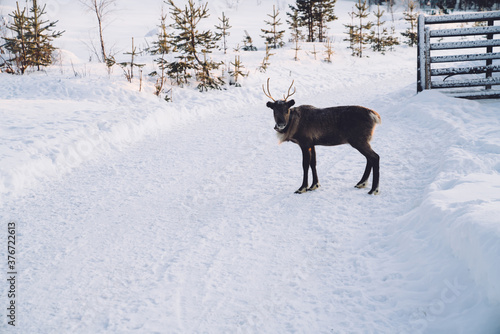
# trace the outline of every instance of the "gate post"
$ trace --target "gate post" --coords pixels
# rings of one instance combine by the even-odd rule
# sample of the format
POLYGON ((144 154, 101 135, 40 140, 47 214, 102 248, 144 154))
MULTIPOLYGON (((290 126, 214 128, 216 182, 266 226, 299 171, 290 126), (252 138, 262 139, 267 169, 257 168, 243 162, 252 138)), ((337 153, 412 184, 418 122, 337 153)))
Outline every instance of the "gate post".
POLYGON ((425 14, 420 14, 418 18, 418 29, 417 60, 417 92, 422 92, 426 87, 426 59, 425 48, 426 50, 425 43, 425 14))
POLYGON ((431 89, 431 83, 432 85, 431 78, 431 57, 430 53, 431 49, 430 36, 430 29, 431 28, 427 27, 424 30, 424 41, 423 45, 424 45, 423 51, 424 57, 424 65, 425 63, 424 70, 425 74, 424 89, 431 89))
MULTIPOLYGON (((487 79, 492 77, 492 73, 494 73, 490 70, 486 72, 486 77, 487 79)), ((493 64, 493 60, 486 60, 486 66, 489 66, 493 64)), ((487 34, 487 38, 488 40, 492 40, 494 37, 494 35, 492 34, 487 34)), ((494 26, 494 20, 488 20, 488 26, 494 26)), ((487 53, 492 53, 493 51, 493 47, 487 47, 487 53)), ((490 85, 486 85, 485 88, 487 90, 491 89, 493 87, 490 85)))

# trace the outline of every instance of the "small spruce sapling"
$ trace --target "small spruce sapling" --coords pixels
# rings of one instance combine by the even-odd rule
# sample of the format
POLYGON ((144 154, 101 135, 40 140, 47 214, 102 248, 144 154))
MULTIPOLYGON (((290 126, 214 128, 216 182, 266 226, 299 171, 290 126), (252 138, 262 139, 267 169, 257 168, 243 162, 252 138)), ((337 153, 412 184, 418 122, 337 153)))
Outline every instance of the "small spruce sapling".
POLYGON ((362 1, 358 0, 358 2, 355 6, 356 10, 353 12, 354 18, 359 20, 359 23, 356 23, 353 28, 353 50, 354 56, 363 57, 363 51, 365 47, 369 42, 369 36, 368 31, 372 28, 373 23, 365 20, 369 17, 368 6, 366 0, 362 1))
POLYGON ((2 46, 10 53, 11 57, 6 62, 14 65, 17 73, 23 74, 30 65, 29 60, 30 55, 29 46, 30 26, 28 17, 26 14, 26 8, 20 9, 19 3, 16 3, 17 7, 12 14, 8 15, 12 17, 12 23, 6 27, 13 32, 13 38, 3 37, 6 43, 2 46))
POLYGON ((211 53, 207 50, 202 50, 203 56, 203 61, 200 69, 196 74, 199 81, 198 88, 200 92, 207 91, 210 89, 216 89, 221 90, 223 85, 226 84, 221 76, 216 76, 212 75, 211 71, 219 68, 223 63, 218 63, 208 59, 207 54, 211 53))
POLYGON ((5 42, 2 46, 9 55, 8 59, 4 59, 5 64, 2 65, 7 68, 9 72, 17 72, 23 75, 29 67, 36 67, 39 71, 41 66, 47 66, 52 64, 53 60, 52 56, 55 49, 51 42, 56 38, 60 37, 63 32, 55 32, 51 31, 57 22, 44 21, 42 17, 45 13, 45 7, 38 6, 36 1, 33 1, 33 7, 28 11, 33 15, 29 16, 27 8, 20 9, 19 3, 16 3, 16 10, 11 14, 8 15, 12 17, 12 23, 6 26, 7 29, 12 31, 12 37, 2 36, 5 42))
POLYGON ((298 11, 294 8, 292 6, 292 11, 291 13, 287 12, 287 16, 289 17, 286 22, 287 22, 291 31, 292 42, 293 41, 297 39, 300 41, 304 40, 304 36, 300 28, 301 28, 301 24, 298 11))
POLYGON ((30 36, 29 40, 31 52, 31 66, 35 67, 36 66, 39 71, 41 66, 47 66, 52 64, 53 60, 52 53, 57 49, 52 45, 52 41, 56 38, 60 38, 65 31, 57 31, 59 32, 52 31, 58 21, 50 22, 48 20, 44 20, 42 16, 46 14, 46 4, 42 8, 37 4, 37 0, 33 0, 33 5, 30 9, 31 16, 29 21, 30 23, 30 36))
POLYGON ((135 58, 138 54, 137 49, 134 45, 134 39, 132 36, 132 47, 130 52, 126 52, 123 54, 132 56, 130 62, 121 62, 117 64, 123 69, 126 79, 131 83, 134 76, 134 67, 141 69, 146 64, 140 64, 135 62, 135 58))
POLYGON ((377 20, 373 27, 374 28, 371 32, 369 39, 371 43, 372 50, 383 53, 389 48, 400 43, 398 41, 393 35, 388 32, 387 28, 383 27, 386 22, 381 20, 385 12, 380 10, 380 6, 377 6, 377 12, 373 13, 377 20))
POLYGON ((292 51, 293 50, 295 51, 294 60, 297 61, 299 60, 298 55, 298 51, 302 50, 301 49, 300 44, 299 46, 299 41, 300 40, 296 39, 294 41, 294 47, 292 47, 292 51))
POLYGON ((296 9, 292 9, 292 13, 287 13, 287 14, 289 18, 287 22, 289 25, 291 32, 291 39, 294 43, 296 45, 292 48, 295 52, 294 60, 297 61, 299 60, 298 55, 298 51, 302 50, 301 49, 299 45, 299 41, 303 40, 304 38, 302 31, 300 29, 300 24, 299 19, 298 12, 296 9))
POLYGON ((183 57, 179 57, 177 61, 174 61, 167 64, 167 74, 170 79, 172 84, 182 87, 189 82, 192 76, 189 72, 192 68, 188 63, 183 57))
POLYGON ((317 45, 313 44, 313 51, 309 52, 314 55, 314 59, 317 60, 317 54, 320 52, 316 51, 316 50, 315 46, 317 45))
POLYGON ((283 41, 283 37, 286 30, 279 30, 279 26, 282 25, 281 21, 278 17, 280 13, 278 9, 277 11, 273 4, 273 14, 266 14, 272 19, 269 21, 265 20, 264 22, 269 26, 269 29, 260 29, 264 34, 260 36, 265 39, 267 44, 274 49, 276 49, 285 45, 283 41))
POLYGON ((253 41, 251 37, 246 30, 245 31, 244 29, 245 35, 243 42, 243 46, 241 49, 244 51, 257 51, 257 48, 253 45, 253 41))
POLYGON ((230 63, 230 65, 233 65, 234 69, 235 70, 229 70, 229 75, 231 76, 230 85, 234 85, 236 87, 241 87, 241 83, 238 83, 238 78, 240 77, 244 77, 248 76, 248 72, 246 73, 243 72, 244 67, 241 62, 239 54, 235 56, 235 61, 230 63))
POLYGON ((159 58, 154 59, 154 61, 157 65, 160 70, 160 73, 154 72, 150 73, 150 76, 154 76, 158 75, 155 84, 155 95, 159 96, 162 92, 165 84, 166 78, 166 72, 168 68, 169 63, 166 58, 166 55, 170 53, 172 48, 170 42, 171 36, 168 32, 166 23, 167 17, 162 8, 162 11, 160 19, 159 32, 157 36, 157 40, 153 42, 153 47, 148 50, 153 55, 159 55, 159 58))
POLYGON ((347 29, 347 31, 348 37, 343 40, 349 42, 349 48, 351 51, 351 55, 355 56, 354 55, 355 53, 354 49, 355 47, 354 28, 355 30, 354 19, 354 7, 352 8, 352 12, 348 13, 351 18, 351 23, 349 24, 344 24, 344 25, 347 29))
POLYGON ((325 62, 331 63, 332 61, 332 55, 334 54, 333 47, 333 42, 331 38, 327 38, 325 44, 324 43, 325 51, 325 59, 324 57, 325 62))
POLYGON ((229 28, 230 29, 233 27, 229 25, 229 20, 225 15, 223 11, 222 13, 222 18, 218 18, 219 22, 220 21, 219 25, 216 25, 215 27, 217 31, 216 34, 217 38, 222 40, 222 43, 224 54, 226 54, 228 49, 227 44, 227 37, 230 36, 229 28))
POLYGON ((411 0, 408 2, 408 6, 407 10, 402 14, 404 14, 404 18, 410 25, 410 27, 404 32, 400 34, 407 38, 407 40, 408 41, 404 42, 410 46, 414 46, 418 44, 418 36, 416 30, 417 21, 418 17, 418 12, 415 11, 416 7, 416 4, 411 0))
POLYGON ((267 71, 267 69, 270 65, 270 57, 275 54, 271 53, 270 54, 270 49, 268 44, 266 44, 266 52, 264 57, 262 61, 260 66, 259 66, 258 70, 263 73, 267 71))
POLYGON ((220 39, 214 38, 216 39, 206 39, 202 41, 202 47, 201 51, 203 55, 203 61, 197 75, 199 81, 198 88, 200 92, 205 91, 209 89, 217 89, 221 90, 225 83, 222 76, 216 76, 212 74, 212 70, 217 70, 224 62, 217 62, 209 58, 208 55, 212 53, 212 50, 216 48, 216 42, 220 39))

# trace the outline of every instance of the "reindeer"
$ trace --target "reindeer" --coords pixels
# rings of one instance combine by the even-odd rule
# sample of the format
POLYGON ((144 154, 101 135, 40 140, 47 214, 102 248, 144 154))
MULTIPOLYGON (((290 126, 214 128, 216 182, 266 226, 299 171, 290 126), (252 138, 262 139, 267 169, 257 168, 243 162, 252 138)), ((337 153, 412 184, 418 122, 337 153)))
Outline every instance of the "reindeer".
POLYGON ((270 93, 268 78, 267 83, 267 93, 263 85, 264 94, 274 102, 267 102, 266 106, 273 110, 276 124, 274 128, 277 132, 280 142, 290 141, 299 145, 302 151, 303 181, 301 186, 295 193, 302 193, 320 188, 316 168, 316 154, 315 145, 334 146, 348 143, 366 157, 367 161, 366 167, 362 179, 354 186, 358 188, 366 188, 372 168, 373 172, 372 189, 367 193, 377 195, 379 191, 379 155, 373 151, 369 143, 373 135, 375 126, 381 123, 380 114, 370 109, 359 106, 342 106, 326 108, 318 108, 308 105, 303 105, 293 108, 295 100, 288 100, 296 91, 295 87, 292 93, 293 80, 287 94, 283 100, 275 100, 270 93), (311 167, 313 179, 311 187, 308 188, 308 174, 309 166, 311 167))

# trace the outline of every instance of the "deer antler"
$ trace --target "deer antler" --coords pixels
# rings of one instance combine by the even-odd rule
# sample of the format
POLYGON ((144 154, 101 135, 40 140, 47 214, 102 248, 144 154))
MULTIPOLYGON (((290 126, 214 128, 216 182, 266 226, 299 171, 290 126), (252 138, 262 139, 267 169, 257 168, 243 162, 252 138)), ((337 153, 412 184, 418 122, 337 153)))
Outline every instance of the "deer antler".
POLYGON ((286 98, 284 94, 284 101, 287 101, 288 98, 295 94, 296 90, 295 86, 294 89, 292 93, 290 93, 290 91, 294 83, 294 80, 293 80, 288 90, 286 98))
POLYGON ((275 102, 277 101, 271 96, 269 85, 270 78, 268 78, 267 81, 267 94, 264 87, 264 83, 262 86, 264 94, 269 98, 275 102))

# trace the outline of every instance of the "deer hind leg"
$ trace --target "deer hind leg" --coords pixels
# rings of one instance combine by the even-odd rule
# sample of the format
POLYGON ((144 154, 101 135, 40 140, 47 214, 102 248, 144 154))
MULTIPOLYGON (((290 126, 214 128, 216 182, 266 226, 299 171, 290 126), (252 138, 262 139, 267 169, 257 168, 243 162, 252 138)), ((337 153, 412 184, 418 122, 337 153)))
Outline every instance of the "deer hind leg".
POLYGON ((369 177, 373 166, 372 165, 371 161, 367 157, 367 162, 365 170, 363 175, 361 179, 356 185, 355 187, 361 189, 361 188, 365 188, 367 186, 369 177))
POLYGON ((372 150, 373 154, 374 154, 373 163, 373 181, 372 188, 369 192, 368 194, 372 194, 377 195, 379 194, 379 163, 380 159, 379 155, 372 150))
POLYGON ((313 177, 313 181, 311 186, 306 190, 310 191, 318 189, 320 186, 318 179, 316 167, 316 156, 315 147, 313 146, 309 148, 310 156, 310 164, 312 172, 313 177))
POLYGON ((376 195, 379 194, 379 162, 380 158, 378 154, 373 151, 369 143, 365 143, 365 144, 353 146, 355 148, 362 154, 366 157, 367 163, 364 174, 363 174, 362 178, 355 187, 362 188, 366 187, 371 170, 373 169, 372 187, 368 194, 372 194, 376 195))

